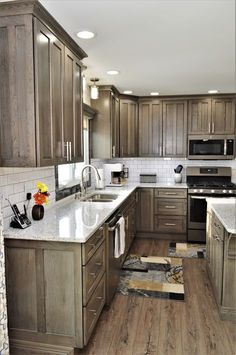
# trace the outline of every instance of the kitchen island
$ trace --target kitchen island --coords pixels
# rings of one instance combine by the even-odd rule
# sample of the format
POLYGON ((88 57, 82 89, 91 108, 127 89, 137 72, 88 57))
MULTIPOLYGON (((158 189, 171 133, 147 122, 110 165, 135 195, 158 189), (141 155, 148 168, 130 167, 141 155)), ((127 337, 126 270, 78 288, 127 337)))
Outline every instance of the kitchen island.
POLYGON ((208 204, 207 217, 207 266, 208 272, 213 288, 221 319, 236 320, 236 284, 235 280, 236 274, 236 199, 212 199, 210 198, 206 200, 208 204))

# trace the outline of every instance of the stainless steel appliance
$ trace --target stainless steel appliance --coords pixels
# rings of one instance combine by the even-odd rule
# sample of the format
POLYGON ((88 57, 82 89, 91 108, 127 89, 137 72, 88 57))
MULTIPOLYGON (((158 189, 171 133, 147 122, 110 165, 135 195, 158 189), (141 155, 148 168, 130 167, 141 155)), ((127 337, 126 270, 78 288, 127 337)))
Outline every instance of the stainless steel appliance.
POLYGON ((206 242, 206 227, 207 205, 206 198, 209 197, 225 198, 236 197, 236 185, 231 182, 231 167, 187 167, 186 171, 188 190, 188 241, 193 242, 206 242))
POLYGON ((119 281, 120 275, 120 270, 122 266, 123 255, 119 258, 114 258, 115 238, 115 232, 118 227, 117 223, 119 219, 122 215, 119 210, 113 215, 112 215, 105 225, 106 241, 106 264, 107 268, 106 277, 107 277, 106 281, 106 305, 110 305, 113 298, 116 292, 119 281))
POLYGON ((188 141, 188 159, 204 159, 208 160, 221 159, 233 159, 235 151, 235 136, 229 136, 215 135, 213 136, 206 135, 201 137, 197 136, 189 136, 188 141))

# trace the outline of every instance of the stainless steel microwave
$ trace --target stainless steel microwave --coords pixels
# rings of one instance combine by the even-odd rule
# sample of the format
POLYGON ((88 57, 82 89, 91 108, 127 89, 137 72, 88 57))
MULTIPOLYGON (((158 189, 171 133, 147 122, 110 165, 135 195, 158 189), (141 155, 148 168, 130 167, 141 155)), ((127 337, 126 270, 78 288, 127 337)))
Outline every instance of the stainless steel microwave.
POLYGON ((235 136, 225 136, 217 135, 211 136, 205 135, 203 136, 189 136, 188 141, 188 159, 201 159, 208 160, 229 159, 234 159, 235 149, 235 136))

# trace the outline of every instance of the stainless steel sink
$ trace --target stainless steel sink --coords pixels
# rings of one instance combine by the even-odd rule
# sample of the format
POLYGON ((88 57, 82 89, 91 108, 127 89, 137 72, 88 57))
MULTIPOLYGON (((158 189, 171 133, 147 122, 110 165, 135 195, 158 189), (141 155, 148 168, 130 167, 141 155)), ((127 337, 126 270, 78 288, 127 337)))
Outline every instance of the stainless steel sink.
POLYGON ((83 199, 83 201, 90 202, 111 202, 117 199, 118 195, 114 194, 107 194, 95 193, 83 199))

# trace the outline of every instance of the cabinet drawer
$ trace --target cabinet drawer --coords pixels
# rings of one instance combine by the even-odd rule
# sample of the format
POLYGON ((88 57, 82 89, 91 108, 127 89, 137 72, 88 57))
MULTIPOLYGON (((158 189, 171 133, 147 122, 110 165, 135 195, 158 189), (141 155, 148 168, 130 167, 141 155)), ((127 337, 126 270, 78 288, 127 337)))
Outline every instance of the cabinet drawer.
POLYGON ((87 264, 87 265, 83 266, 83 305, 86 305, 90 298, 100 279, 102 275, 105 271, 105 243, 103 243, 97 250, 87 264))
POLYGON ((161 189, 155 189, 155 197, 170 198, 187 198, 187 189, 179 189, 169 188, 167 189, 165 188, 161 189))
POLYGON ((86 345, 95 326, 105 303, 105 273, 102 278, 94 292, 89 302, 86 307, 83 308, 84 312, 83 318, 84 328, 84 344, 86 345))
POLYGON ((159 232, 168 233, 186 233, 186 217, 176 216, 168 216, 168 217, 158 215, 160 216, 155 216, 155 231, 159 232))
POLYGON ((96 250, 104 240, 104 228, 102 227, 100 227, 98 231, 94 233, 94 234, 86 243, 82 245, 82 262, 84 266, 87 262, 89 260, 96 250))
POLYGON ((184 199, 175 199, 159 198, 155 198, 155 205, 154 210, 156 214, 167 215, 177 215, 175 216, 182 215, 186 215, 187 211, 187 201, 184 199))

